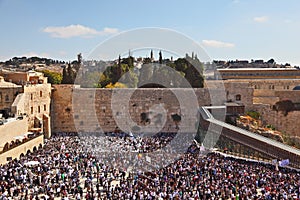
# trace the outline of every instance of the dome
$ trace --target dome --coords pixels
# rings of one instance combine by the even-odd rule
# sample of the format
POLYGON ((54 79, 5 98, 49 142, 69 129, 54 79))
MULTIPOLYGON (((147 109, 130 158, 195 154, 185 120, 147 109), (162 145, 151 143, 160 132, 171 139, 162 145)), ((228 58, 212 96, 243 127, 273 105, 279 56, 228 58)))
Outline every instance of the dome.
POLYGON ((293 90, 300 90, 300 85, 298 85, 294 87, 293 90))

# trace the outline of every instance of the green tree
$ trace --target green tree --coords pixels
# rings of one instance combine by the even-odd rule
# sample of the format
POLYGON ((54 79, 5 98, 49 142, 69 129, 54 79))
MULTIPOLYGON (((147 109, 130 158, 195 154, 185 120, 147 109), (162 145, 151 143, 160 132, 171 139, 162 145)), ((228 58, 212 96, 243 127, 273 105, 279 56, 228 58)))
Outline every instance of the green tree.
POLYGON ((102 73, 95 71, 96 72, 90 71, 92 72, 87 72, 85 73, 83 79, 79 82, 81 82, 81 87, 88 88, 96 88, 101 87, 101 84, 99 85, 100 78, 102 73))
POLYGON ((72 68, 71 64, 69 63, 65 68, 64 66, 63 73, 62 83, 65 84, 74 84, 77 73, 77 71, 76 70, 72 68))
POLYGON ((111 79, 106 75, 104 74, 106 73, 101 73, 100 76, 98 84, 98 87, 102 87, 102 88, 106 87, 110 82, 111 84, 111 79))
POLYGON ((162 64, 162 52, 160 50, 159 55, 159 63, 162 64))
POLYGON ((62 84, 67 84, 67 78, 68 76, 66 66, 63 68, 63 75, 62 80, 62 84))
POLYGON ((45 77, 48 77, 48 82, 52 84, 61 84, 62 80, 62 75, 61 73, 48 70, 42 70, 41 72, 43 73, 45 77))
POLYGON ((153 54, 153 50, 151 50, 150 55, 150 59, 153 60, 154 60, 153 54))
POLYGON ((120 82, 126 85, 127 85, 128 88, 136 88, 137 86, 138 81, 138 77, 136 73, 133 73, 135 72, 131 69, 130 69, 124 74, 123 75, 120 80, 120 82))

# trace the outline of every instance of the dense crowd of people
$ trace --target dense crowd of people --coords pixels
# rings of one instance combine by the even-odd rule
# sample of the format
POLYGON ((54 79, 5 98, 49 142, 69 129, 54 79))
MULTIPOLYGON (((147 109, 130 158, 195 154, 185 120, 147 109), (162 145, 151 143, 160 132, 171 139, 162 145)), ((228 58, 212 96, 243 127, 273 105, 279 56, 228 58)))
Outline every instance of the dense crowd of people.
POLYGON ((108 150, 117 148, 118 153, 126 154, 131 150, 138 156, 133 159, 139 159, 139 155, 156 150, 165 146, 174 138, 174 134, 161 134, 151 137, 135 137, 123 135, 105 135, 100 139, 95 136, 80 137, 75 133, 69 134, 61 133, 45 141, 44 147, 26 155, 18 160, 14 160, 0 167, 0 199, 134 199, 138 200, 147 199, 267 199, 299 199, 300 185, 300 173, 295 170, 284 168, 275 169, 274 165, 226 157, 216 153, 211 153, 203 155, 197 145, 192 144, 180 158, 163 167, 157 168, 152 171, 135 171, 122 166, 122 160, 115 160, 111 162, 98 156, 99 152, 93 150, 95 143, 90 143, 90 141, 102 140, 96 145, 107 145, 104 149, 108 150), (110 163, 120 163, 114 166, 110 163))

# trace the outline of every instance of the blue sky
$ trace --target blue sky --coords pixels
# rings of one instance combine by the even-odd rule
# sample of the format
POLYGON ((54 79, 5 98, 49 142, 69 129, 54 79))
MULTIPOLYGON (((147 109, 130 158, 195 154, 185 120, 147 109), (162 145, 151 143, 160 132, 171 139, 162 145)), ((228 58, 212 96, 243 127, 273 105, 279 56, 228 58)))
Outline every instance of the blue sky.
POLYGON ((200 0, 186 1, 172 0, 158 1, 134 0, 120 1, 112 0, 108 1, 58 0, 45 1, 37 0, 0 0, 0 24, 1 28, 0 47, 0 60, 5 60, 14 56, 41 56, 64 60, 75 60, 77 53, 82 52, 84 58, 100 43, 121 32, 142 27, 158 27, 171 29, 179 32, 189 37, 201 45, 212 59, 234 60, 239 59, 268 59, 273 58, 279 63, 290 63, 294 65, 300 65, 300 33, 300 1, 296 0, 216 0, 204 1, 200 0))

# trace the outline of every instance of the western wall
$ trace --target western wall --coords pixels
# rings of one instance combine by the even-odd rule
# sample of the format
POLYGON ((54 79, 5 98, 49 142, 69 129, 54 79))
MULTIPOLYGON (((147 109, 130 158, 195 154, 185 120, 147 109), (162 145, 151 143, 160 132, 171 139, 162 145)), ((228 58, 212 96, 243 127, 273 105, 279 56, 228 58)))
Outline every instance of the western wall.
MULTIPOLYGON (((115 131, 118 127, 123 130, 129 128, 124 119, 130 117, 135 124, 140 127, 147 126, 150 128, 161 127, 161 131, 171 132, 176 130, 176 124, 172 118, 172 114, 181 116, 184 111, 181 109, 194 109, 185 111, 190 114, 189 118, 197 116, 197 103, 194 108, 189 105, 190 101, 188 93, 192 95, 193 91, 198 105, 210 105, 210 96, 207 90, 203 89, 175 89, 182 100, 181 105, 173 92, 168 89, 120 89, 124 94, 116 98, 113 97, 115 89, 87 89, 77 88, 72 85, 54 85, 54 89, 52 95, 51 116, 52 114, 52 132, 73 132, 77 131, 90 132, 96 132, 101 131, 108 132, 115 131), (125 99, 125 95, 131 93, 131 97, 125 99), (112 108, 112 105, 116 105, 116 108, 112 108)), ((193 123, 189 126, 195 126, 193 123)))
MULTIPOLYGON (((116 107, 112 111, 112 101, 113 89, 86 89, 77 87, 73 85, 53 85, 51 105, 51 124, 53 132, 100 131, 115 131, 117 127, 129 127, 122 123, 121 119, 128 118, 125 114, 129 114, 130 118, 135 122, 137 126, 148 126, 158 121, 155 117, 155 105, 163 105, 163 109, 166 113, 166 119, 161 119, 163 124, 162 131, 171 132, 176 130, 177 123, 172 119, 172 115, 176 114, 181 115, 184 108, 180 108, 178 100, 172 91, 166 88, 154 89, 121 89, 124 91, 134 91, 129 101, 123 99, 123 97, 114 100, 115 104, 124 105, 124 101, 128 101, 128 113, 119 111, 125 108, 116 107), (141 114, 143 113, 148 117, 153 119, 143 121, 141 114), (80 100, 74 101, 73 96, 80 95, 80 100), (117 125, 115 119, 119 120, 117 125)), ((284 99, 290 99, 294 102, 299 103, 299 96, 297 91, 292 91, 292 88, 299 83, 299 81, 291 80, 280 81, 289 86, 289 88, 278 88, 279 90, 268 89, 266 83, 278 85, 276 80, 269 80, 239 81, 235 80, 222 82, 218 81, 212 82, 206 81, 206 88, 198 88, 193 90, 197 96, 198 106, 211 105, 221 105, 225 102, 231 102, 235 104, 245 106, 245 111, 250 110, 255 110, 261 113, 265 124, 273 124, 277 129, 292 135, 300 135, 295 127, 299 118, 300 112, 296 111, 290 112, 286 117, 280 113, 272 110, 272 106, 278 101, 284 99), (262 89, 254 89, 255 85, 262 89), (214 102, 210 102, 212 98, 214 102)), ((192 89, 174 89, 182 92, 184 97, 185 92, 192 89)), ((195 112, 193 110, 190 117, 194 117, 195 112)), ((184 102, 188 102, 187 98, 184 102)))

